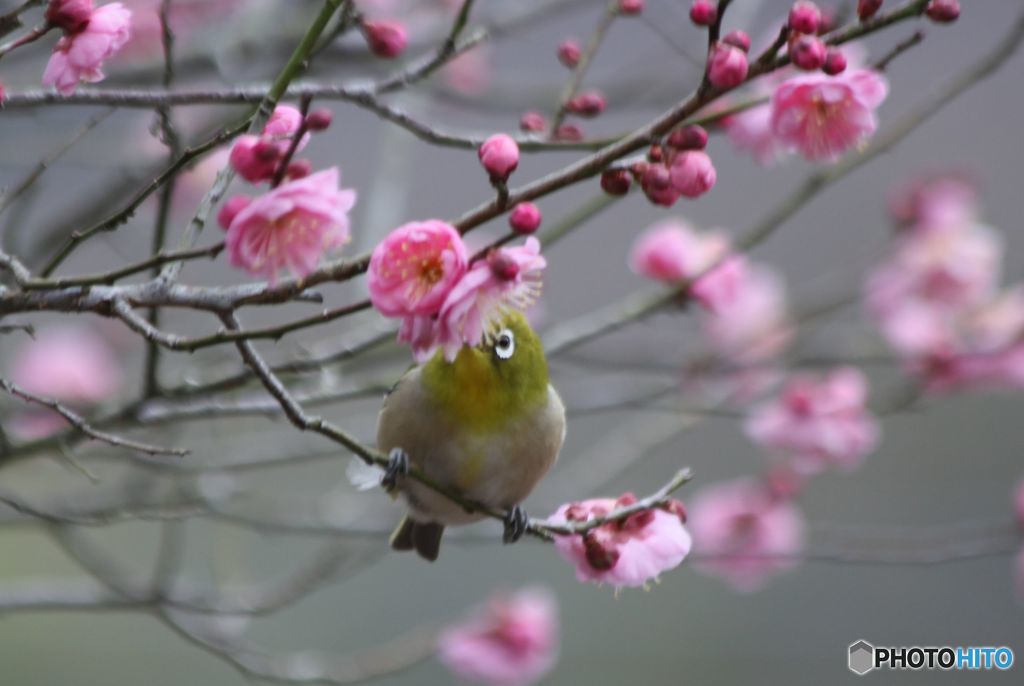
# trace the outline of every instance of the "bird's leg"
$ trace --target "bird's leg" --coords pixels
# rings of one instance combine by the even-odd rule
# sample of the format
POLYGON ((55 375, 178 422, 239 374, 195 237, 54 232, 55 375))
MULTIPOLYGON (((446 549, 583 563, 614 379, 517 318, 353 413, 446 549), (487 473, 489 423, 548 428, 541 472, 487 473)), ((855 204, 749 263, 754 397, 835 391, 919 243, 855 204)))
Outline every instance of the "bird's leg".
POLYGON ((529 518, 524 509, 518 505, 514 505, 506 514, 504 521, 503 543, 507 544, 514 543, 522 537, 526 531, 529 522, 529 518))
POLYGON ((381 484, 387 491, 391 491, 396 487, 399 476, 405 476, 409 473, 410 465, 409 455, 402 448, 396 447, 389 452, 389 463, 381 480, 381 484))

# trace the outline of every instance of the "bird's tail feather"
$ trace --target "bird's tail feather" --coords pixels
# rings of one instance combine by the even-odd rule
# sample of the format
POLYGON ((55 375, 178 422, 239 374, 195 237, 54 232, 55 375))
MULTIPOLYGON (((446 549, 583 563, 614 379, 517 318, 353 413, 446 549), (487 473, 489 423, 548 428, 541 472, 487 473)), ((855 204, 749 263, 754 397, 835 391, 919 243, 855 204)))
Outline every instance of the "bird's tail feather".
POLYGON ((436 523, 427 523, 417 522, 406 516, 397 526, 390 539, 390 544, 393 549, 399 551, 415 550, 419 556, 429 561, 435 561, 438 557, 444 526, 436 523))

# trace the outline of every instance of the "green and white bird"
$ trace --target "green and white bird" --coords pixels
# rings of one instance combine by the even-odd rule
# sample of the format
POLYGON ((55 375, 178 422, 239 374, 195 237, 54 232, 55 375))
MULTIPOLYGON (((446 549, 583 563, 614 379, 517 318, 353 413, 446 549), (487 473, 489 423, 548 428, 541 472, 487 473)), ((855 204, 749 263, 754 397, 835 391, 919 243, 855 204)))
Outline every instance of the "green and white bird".
POLYGON ((493 333, 480 347, 464 347, 450 364, 439 351, 427 362, 408 371, 389 393, 379 414, 377 436, 378 447, 389 454, 391 462, 385 482, 395 485, 408 502, 409 512, 391 536, 392 549, 413 550, 430 562, 437 558, 444 526, 470 523, 483 518, 420 483, 402 476, 409 464, 415 465, 432 479, 474 501, 510 512, 506 522, 506 540, 513 540, 522 534, 527 519, 520 505, 557 459, 565 436, 565 409, 557 392, 549 383, 547 363, 541 342, 520 312, 508 309, 493 333))

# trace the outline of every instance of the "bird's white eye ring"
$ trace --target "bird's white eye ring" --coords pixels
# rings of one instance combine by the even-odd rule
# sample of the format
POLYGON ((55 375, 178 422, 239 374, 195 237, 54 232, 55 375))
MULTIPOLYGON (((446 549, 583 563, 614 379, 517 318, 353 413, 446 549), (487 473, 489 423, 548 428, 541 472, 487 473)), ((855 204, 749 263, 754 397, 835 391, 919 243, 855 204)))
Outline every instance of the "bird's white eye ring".
POLYGON ((509 329, 502 329, 496 337, 494 348, 495 352, 500 359, 506 360, 512 357, 515 350, 515 340, 513 332, 509 329))

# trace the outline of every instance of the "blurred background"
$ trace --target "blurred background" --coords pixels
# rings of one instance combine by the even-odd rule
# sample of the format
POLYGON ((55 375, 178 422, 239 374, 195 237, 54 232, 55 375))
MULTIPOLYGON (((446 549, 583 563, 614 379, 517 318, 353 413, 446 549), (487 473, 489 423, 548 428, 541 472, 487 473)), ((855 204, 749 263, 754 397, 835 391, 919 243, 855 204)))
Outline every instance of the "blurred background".
MULTIPOLYGON (((119 495, 136 504, 199 498, 217 505, 217 513, 173 523, 130 521, 76 528, 77 535, 138 578, 149 578, 158 552, 181 542, 180 584, 210 589, 282 578, 309 557, 328 560, 317 591, 269 616, 223 622, 225 635, 244 635, 271 651, 357 655, 397 640, 400 652, 498 590, 540 585, 553 589, 561 606, 561 657, 545 684, 618 684, 630 680, 707 683, 832 683, 855 678, 846 668, 846 646, 862 637, 875 645, 1010 645, 1021 655, 1024 615, 1014 588, 1014 553, 1006 549, 935 564, 887 563, 906 546, 970 544, 974 532, 1012 526, 1011 490, 1024 473, 1020 395, 994 393, 928 397, 884 421, 882 445, 855 473, 819 476, 799 499, 810 529, 806 559, 755 593, 740 593, 685 563, 646 592, 584 586, 552 548, 533 541, 502 547, 498 525, 484 522, 447 539, 436 564, 388 552, 385 538, 402 510, 377 492, 357 493, 344 474, 350 460, 317 435, 301 435, 279 416, 204 418, 203 396, 172 400, 149 409, 197 407, 191 420, 153 426, 141 434, 149 441, 190 447, 193 455, 168 468, 166 460, 126 461, 123 452, 94 444, 78 448, 75 469, 56 450, 0 467, 0 489, 42 503, 89 505, 119 495), (262 468, 231 469, 236 459, 274 462, 262 468)), ((558 465, 525 505, 538 517, 575 498, 655 490, 682 466, 692 466, 697 478, 679 493, 684 502, 703 485, 764 470, 765 458, 745 437, 737 416, 699 411, 700 393, 674 373, 706 352, 693 312, 655 315, 552 359, 552 375, 570 410, 568 438, 558 465), (675 389, 655 406, 621 407, 623 394, 661 389, 669 380, 675 389)), ((1019 281, 1024 263, 1020 205, 1023 53, 1018 53, 998 71, 922 124, 897 146, 814 198, 753 253, 782 272, 795 310, 857 298, 865 272, 883 255, 891 234, 885 200, 893 185, 933 170, 965 170, 979 183, 985 219, 1005 236, 1005 282, 1019 281)), ((10 186, 93 118, 99 121, 0 217, 2 246, 38 269, 71 230, 106 215, 166 162, 151 111, 68 105, 0 111, 0 186, 10 186)), ((636 193, 616 202, 549 249, 543 299, 535 312, 541 333, 638 292, 657 292, 626 265, 629 248, 642 229, 667 215, 742 235, 815 169, 799 160, 761 168, 717 134, 710 144, 719 184, 701 200, 658 209, 636 193)), ((597 0, 542 3, 479 2, 470 25, 494 25, 492 41, 392 102, 443 129, 481 134, 515 130, 524 109, 551 110, 567 74, 554 58, 559 40, 588 37, 606 4, 597 0)), ((5 684, 242 684, 247 678, 145 612, 107 610, 0 614, 0 666, 5 684)), ((360 197, 353 214, 353 254, 368 250, 393 227, 411 219, 455 217, 491 197, 474 151, 433 147, 352 104, 317 102, 332 109, 335 123, 305 151, 317 169, 335 164, 360 197)), ((689 2, 649 0, 643 16, 615 23, 585 82, 608 93, 608 112, 584 128, 595 137, 635 129, 683 97, 698 81, 705 36, 687 18, 689 2)), ((182 1, 175 15, 179 84, 212 88, 271 80, 320 5, 298 0, 182 1)), ((880 110, 880 130, 993 47, 1022 11, 1018 0, 966 3, 959 22, 902 24, 865 41, 870 54, 879 55, 920 27, 926 40, 890 65, 891 94, 880 110)), ((296 380, 350 396, 315 410, 371 442, 381 395, 409 363, 407 349, 390 343, 296 380)), ((63 534, 0 506, 0 584, 83 577, 56 542, 63 534)), ((839 360, 871 356, 884 348, 854 300, 805 332, 804 353, 839 360)), ((162 73, 156 0, 133 0, 138 37, 111 67, 103 87, 157 87, 162 73)), ((156 205, 148 201, 124 228, 91 241, 61 268, 67 274, 100 272, 147 255, 156 205)), ((367 312, 260 346, 272 361, 303 359, 364 341, 388 330, 383 318, 367 312)), ((121 379, 109 408, 137 393, 144 345, 116 324, 83 317, 18 317, 43 332, 57 326, 87 327, 109 345, 121 379)), ((333 83, 388 74, 394 66, 371 58, 359 36, 347 36, 318 56, 306 78, 333 83)), ((234 348, 219 346, 188 355, 163 355, 160 373, 166 387, 217 379, 240 368, 234 348)), ((430 1, 371 2, 364 10, 408 19, 413 57, 434 46, 450 15, 430 1)), ((171 240, 175 242, 224 159, 213 155, 182 178, 172 205, 171 240)), ((770 37, 790 5, 782 0, 736 0, 725 25, 770 37)), ((0 61, 0 78, 9 91, 37 89, 48 51, 43 42, 0 61)), ((175 122, 192 142, 245 113, 245 108, 198 106, 175 109, 175 122)), ((601 193, 594 179, 540 200, 547 224, 566 216, 601 193)), ((580 157, 580 152, 525 153, 512 185, 535 179, 580 157)), ((200 285, 244 282, 222 257, 188 264, 182 279, 200 285)), ((428 658, 380 681, 387 684, 449 683, 453 677, 428 658)), ((166 312, 164 328, 192 336, 215 331, 218 322, 187 312, 166 312)), ((865 366, 880 401, 900 386, 900 369, 884 364, 865 366)), ((245 311, 246 326, 261 326, 293 319, 303 305, 245 311)), ((332 307, 366 296, 362 279, 321 289, 332 307)), ((0 335, 0 369, 8 370, 27 338, 0 335)), ((249 387, 211 399, 215 403, 266 403, 258 388, 249 387)), ((472 247, 504 234, 503 218, 470 235, 472 247)), ((1017 683, 1009 674, 943 675, 946 680, 1017 683)), ((933 683, 930 673, 869 676, 901 683, 933 683)), ((4 397, 0 417, 6 423, 21 409, 4 397)), ((202 243, 220 241, 219 228, 209 226, 202 243)))

